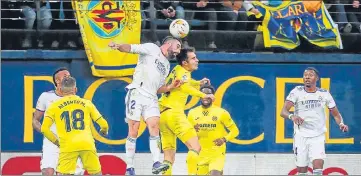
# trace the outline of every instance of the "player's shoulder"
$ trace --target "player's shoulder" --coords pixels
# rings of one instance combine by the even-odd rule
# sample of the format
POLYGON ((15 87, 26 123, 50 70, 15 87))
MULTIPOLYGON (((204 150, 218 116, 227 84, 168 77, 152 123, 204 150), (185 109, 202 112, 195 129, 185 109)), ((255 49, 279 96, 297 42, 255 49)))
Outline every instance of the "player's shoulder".
POLYGON ((300 92, 301 92, 305 90, 304 86, 295 86, 293 90, 291 91, 300 92))
POLYGON ((329 91, 327 89, 319 88, 316 90, 322 93, 328 93, 329 91))
POLYGON ((144 43, 140 45, 143 47, 144 47, 152 49, 152 51, 156 51, 160 50, 160 47, 157 45, 153 43, 144 43))
POLYGON ((41 93, 40 97, 39 95, 39 100, 44 100, 53 99, 55 97, 60 97, 56 94, 55 90, 51 90, 49 91, 48 91, 41 93))
POLYGON ((192 113, 198 113, 202 111, 202 106, 200 105, 194 108, 190 109, 189 114, 192 113))

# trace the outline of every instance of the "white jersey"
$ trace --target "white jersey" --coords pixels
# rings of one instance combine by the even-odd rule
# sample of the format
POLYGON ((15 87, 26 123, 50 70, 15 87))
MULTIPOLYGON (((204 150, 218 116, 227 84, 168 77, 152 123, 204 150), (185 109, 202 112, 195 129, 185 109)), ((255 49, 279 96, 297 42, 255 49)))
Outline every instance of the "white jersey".
POLYGON ((327 90, 323 89, 317 88, 316 92, 307 92, 303 86, 296 86, 289 94, 286 99, 294 104, 295 110, 294 114, 305 120, 300 126, 294 124, 294 132, 299 134, 305 137, 315 137, 320 135, 326 132, 326 121, 325 106, 329 109, 336 107, 335 101, 332 96, 327 90))
POLYGON ((167 58, 163 54, 158 46, 152 43, 146 43, 144 44, 135 44, 131 45, 131 53, 139 54, 138 62, 133 75, 133 79, 132 83, 127 86, 128 89, 136 88, 142 94, 148 97, 157 99, 157 92, 159 88, 165 84, 165 80, 170 70, 170 64, 167 58))
MULTIPOLYGON (((41 94, 37 102, 36 107, 37 110, 43 112, 47 111, 46 110, 52 103, 53 102, 63 97, 57 95, 53 89, 52 91, 44 92, 41 94)), ((55 134, 57 134, 56 129, 55 122, 51 127, 51 131, 55 134)), ((44 137, 43 142, 43 146, 47 144, 51 143, 48 139, 44 137)))

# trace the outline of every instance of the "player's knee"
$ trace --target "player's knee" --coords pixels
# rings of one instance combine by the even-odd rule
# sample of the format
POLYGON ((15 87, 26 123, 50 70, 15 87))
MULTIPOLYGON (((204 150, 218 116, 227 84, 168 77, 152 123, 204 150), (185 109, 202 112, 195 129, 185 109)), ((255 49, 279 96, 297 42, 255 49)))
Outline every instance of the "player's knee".
POLYGON ((52 168, 44 168, 46 169, 42 169, 42 175, 48 176, 52 176, 55 175, 55 170, 52 168))

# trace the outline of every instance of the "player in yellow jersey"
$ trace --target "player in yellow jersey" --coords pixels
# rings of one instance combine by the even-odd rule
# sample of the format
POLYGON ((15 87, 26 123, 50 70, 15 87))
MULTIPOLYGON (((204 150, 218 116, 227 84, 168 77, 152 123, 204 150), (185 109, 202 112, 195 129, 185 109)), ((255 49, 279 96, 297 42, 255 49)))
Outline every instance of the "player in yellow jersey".
POLYGON ((62 81, 60 91, 64 97, 52 103, 45 112, 44 119, 41 130, 45 137, 58 146, 60 150, 59 157, 59 163, 57 167, 57 172, 60 174, 74 174, 78 157, 80 157, 85 170, 87 170, 89 174, 101 175, 101 167, 96 150, 93 136, 91 130, 91 124, 93 120, 101 127, 100 132, 105 136, 108 132, 108 124, 91 101, 79 97, 75 95, 77 90, 75 78, 69 77, 65 77, 62 81), (59 139, 51 132, 50 128, 53 123, 55 123, 59 139))
POLYGON ((191 72, 198 69, 198 60, 196 56, 194 48, 185 48, 187 49, 182 49, 179 55, 177 55, 177 59, 178 65, 174 67, 170 75, 167 77, 166 81, 169 85, 175 80, 180 80, 184 83, 179 87, 174 89, 169 92, 163 94, 159 101, 160 105, 160 127, 162 147, 164 154, 164 164, 166 164, 170 167, 162 174, 168 175, 172 175, 172 164, 174 163, 176 150, 176 141, 177 137, 189 148, 189 154, 187 160, 188 174, 192 175, 196 174, 198 156, 201 149, 196 132, 192 125, 189 122, 184 112, 187 99, 189 95, 196 96, 202 98, 208 98, 215 99, 211 93, 207 95, 199 91, 199 86, 204 84, 209 81, 206 77, 200 81, 196 81, 191 78, 191 72))
MULTIPOLYGON (((222 175, 225 162, 226 142, 238 136, 239 130, 237 126, 232 119, 229 113, 225 109, 212 105, 212 101, 206 97, 201 100, 201 105, 190 110, 188 115, 188 119, 192 125, 193 125, 197 132, 200 144, 202 149, 200 153, 200 157, 198 163, 197 175, 222 175), (227 129, 229 133, 225 130, 227 129)), ((201 91, 206 94, 214 94, 215 91, 213 87, 209 85, 201 86, 201 91)))

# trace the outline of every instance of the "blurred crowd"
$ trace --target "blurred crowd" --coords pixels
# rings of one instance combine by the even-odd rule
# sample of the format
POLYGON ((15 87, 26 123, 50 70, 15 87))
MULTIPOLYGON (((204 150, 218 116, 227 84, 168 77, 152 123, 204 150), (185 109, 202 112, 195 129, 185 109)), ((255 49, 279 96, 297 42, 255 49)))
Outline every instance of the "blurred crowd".
MULTIPOLYGON (((192 30, 209 30, 214 31, 205 33, 206 43, 206 47, 213 49, 217 48, 216 31, 256 31, 257 27, 261 20, 254 16, 260 12, 255 9, 250 1, 244 0, 199 0, 171 1, 149 0, 141 2, 142 18, 142 28, 151 30, 148 40, 160 44, 160 38, 155 31, 158 29, 166 29, 173 19, 179 18, 186 19, 190 23, 192 30), (246 14, 250 11, 254 15, 246 14)), ((25 0, 21 1, 17 0, 1 0, 1 19, 2 29, 26 29, 28 30, 37 29, 36 36, 29 32, 25 32, 19 42, 22 48, 41 48, 46 45, 51 48, 57 48, 61 47, 70 48, 76 48, 82 45, 81 38, 79 32, 65 32, 58 33, 54 38, 51 32, 40 32, 43 30, 59 30, 63 29, 72 30, 78 30, 79 28, 75 21, 71 3, 69 0, 31 0, 25 0)), ((333 19, 337 23, 341 33, 361 33, 361 9, 359 0, 323 0, 333 19)), ((278 6, 282 0, 267 0, 261 2, 270 6, 278 6)), ((184 43, 188 46, 188 39, 185 37, 184 43)), ((8 41, 6 44, 13 43, 8 41)))

